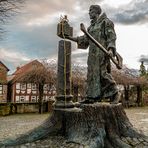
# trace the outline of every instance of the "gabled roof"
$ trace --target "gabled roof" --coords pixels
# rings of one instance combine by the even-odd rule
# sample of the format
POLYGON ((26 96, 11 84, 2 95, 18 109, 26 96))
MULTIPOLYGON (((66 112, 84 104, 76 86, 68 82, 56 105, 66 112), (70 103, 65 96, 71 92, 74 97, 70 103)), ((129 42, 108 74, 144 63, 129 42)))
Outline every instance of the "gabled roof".
POLYGON ((34 68, 37 68, 44 65, 37 60, 34 60, 26 64, 21 67, 18 67, 16 71, 12 74, 13 76, 12 80, 11 81, 12 83, 19 80, 20 77, 21 79, 21 76, 25 74, 26 73, 27 73, 34 68))
POLYGON ((8 72, 9 70, 6 66, 1 60, 0 63, 8 72))

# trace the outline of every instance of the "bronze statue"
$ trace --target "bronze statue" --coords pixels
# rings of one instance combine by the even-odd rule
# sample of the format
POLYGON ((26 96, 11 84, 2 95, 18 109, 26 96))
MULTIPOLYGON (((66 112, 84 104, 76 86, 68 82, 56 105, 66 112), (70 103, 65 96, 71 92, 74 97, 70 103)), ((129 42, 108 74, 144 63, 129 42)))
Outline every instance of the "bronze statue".
POLYGON ((104 47, 105 47, 106 50, 107 48, 108 54, 104 53, 100 47, 96 46, 92 40, 91 40, 87 34, 78 37, 66 36, 67 39, 77 42, 78 46, 78 48, 85 49, 89 46, 89 54, 87 63, 88 65, 87 81, 86 100, 82 103, 93 103, 99 101, 103 98, 110 98, 110 102, 114 104, 118 103, 119 101, 117 85, 111 75, 111 70, 110 57, 115 57, 117 52, 116 51, 116 47, 115 43, 116 39, 116 35, 113 22, 107 18, 106 14, 102 12, 101 7, 98 5, 91 5, 89 10, 89 14, 91 22, 91 23, 87 30, 90 35, 104 47))

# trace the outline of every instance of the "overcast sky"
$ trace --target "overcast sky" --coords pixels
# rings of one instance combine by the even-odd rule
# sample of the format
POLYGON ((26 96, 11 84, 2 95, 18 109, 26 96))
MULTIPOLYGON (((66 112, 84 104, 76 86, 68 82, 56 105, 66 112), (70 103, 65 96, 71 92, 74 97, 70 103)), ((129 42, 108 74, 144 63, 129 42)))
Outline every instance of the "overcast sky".
MULTIPOLYGON (((7 33, 4 40, 0 41, 0 61, 1 59, 12 72, 16 67, 35 59, 40 59, 51 58, 56 59, 58 50, 58 42, 60 38, 56 36, 57 23, 59 22, 60 16, 65 14, 68 15, 69 23, 74 29, 74 36, 82 34, 79 28, 79 24, 83 22, 88 28, 90 22, 88 14, 88 9, 91 4, 99 4, 110 19, 114 22, 115 26, 115 30, 117 35, 117 39, 116 43, 117 47, 117 51, 122 55, 125 64, 130 68, 134 68, 139 69, 139 59, 145 60, 148 65, 148 0, 123 0, 125 1, 117 0, 52 0, 26 0, 22 12, 5 26, 7 31, 7 33)), ((72 61, 79 64, 86 64, 87 58, 87 50, 77 49, 76 43, 73 43, 72 55, 73 57, 72 61)))

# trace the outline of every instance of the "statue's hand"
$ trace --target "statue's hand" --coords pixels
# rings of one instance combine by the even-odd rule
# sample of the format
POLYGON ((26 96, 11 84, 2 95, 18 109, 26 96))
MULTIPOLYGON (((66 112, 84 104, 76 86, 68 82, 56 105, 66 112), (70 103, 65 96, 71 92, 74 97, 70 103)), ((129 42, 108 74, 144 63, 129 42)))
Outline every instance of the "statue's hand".
POLYGON ((59 38, 65 39, 69 39, 69 36, 67 35, 61 34, 57 36, 61 37, 59 38))
POLYGON ((114 56, 112 48, 109 48, 108 53, 110 57, 113 57, 114 56))
POLYGON ((60 37, 64 39, 66 39, 76 42, 78 42, 78 38, 77 37, 73 37, 68 35, 59 35, 61 36, 57 35, 60 37))
POLYGON ((64 38, 66 39, 70 39, 72 37, 68 35, 65 35, 64 38))

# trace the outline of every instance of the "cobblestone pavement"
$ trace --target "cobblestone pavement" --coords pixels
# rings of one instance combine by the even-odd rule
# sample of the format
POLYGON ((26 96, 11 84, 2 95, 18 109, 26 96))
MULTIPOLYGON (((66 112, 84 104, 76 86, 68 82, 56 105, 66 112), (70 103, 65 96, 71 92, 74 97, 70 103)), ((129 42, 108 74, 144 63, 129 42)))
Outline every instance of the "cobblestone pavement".
POLYGON ((144 108, 138 107, 140 108, 130 108, 125 110, 128 117, 133 126, 137 129, 142 133, 144 133, 147 137, 148 135, 148 107, 142 107, 144 108))
POLYGON ((8 116, 0 117, 0 141, 2 141, 4 139, 13 137, 13 138, 17 137, 21 134, 23 134, 36 127, 42 123, 45 119, 49 117, 49 114, 41 114, 43 115, 37 114, 15 114, 17 115, 12 115, 8 116))
MULTIPOLYGON (((21 134, 23 134, 36 127, 42 123, 45 119, 49 117, 50 114, 41 114, 43 115, 35 114, 18 114, 16 115, 6 116, 4 117, 0 117, 0 141, 2 141, 5 139, 13 137, 17 137, 21 134)), ((148 107, 143 107, 145 108, 135 108, 125 109, 126 113, 134 127, 140 131, 141 132, 148 136, 148 107)), ((40 147, 38 148, 46 147, 50 148, 51 143, 57 139, 45 139, 47 140, 43 140, 32 143, 28 143, 17 148, 31 148, 40 147), (45 144, 46 143, 48 144, 45 144)), ((58 144, 59 144, 61 140, 61 144, 64 143, 64 139, 58 137, 58 144)), ((75 144, 75 146, 71 145, 67 146, 70 147, 74 147, 74 148, 78 147, 83 148, 83 146, 80 146, 75 144)), ((55 146, 55 148, 60 147, 58 148, 62 148, 62 145, 58 146, 55 146)), ((53 145, 52 148, 54 148, 53 145)))

